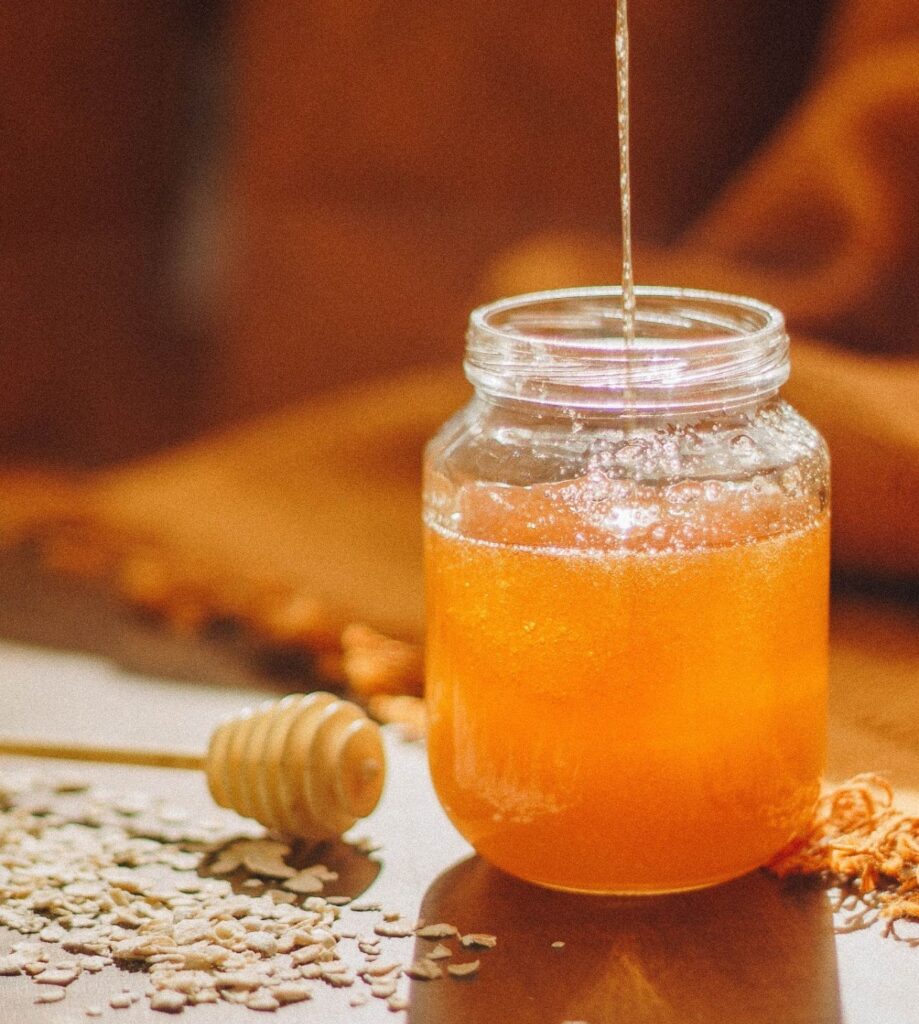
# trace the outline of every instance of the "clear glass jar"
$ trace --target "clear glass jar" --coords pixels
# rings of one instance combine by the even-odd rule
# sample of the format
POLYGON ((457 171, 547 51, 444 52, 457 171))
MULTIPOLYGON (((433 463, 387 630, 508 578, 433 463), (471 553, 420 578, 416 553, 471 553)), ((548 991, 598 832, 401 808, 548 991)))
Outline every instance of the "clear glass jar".
POLYGON ((526 295, 483 306, 471 316, 465 368, 476 395, 427 446, 424 491, 429 759, 437 794, 455 825, 485 858, 514 875, 543 885, 584 892, 632 893, 674 891, 714 884, 761 866, 789 842, 811 815, 825 759, 829 556, 828 455, 819 433, 777 395, 788 374, 788 341, 780 311, 750 299, 678 289, 639 288, 635 342, 623 344, 619 289, 597 287, 526 295))

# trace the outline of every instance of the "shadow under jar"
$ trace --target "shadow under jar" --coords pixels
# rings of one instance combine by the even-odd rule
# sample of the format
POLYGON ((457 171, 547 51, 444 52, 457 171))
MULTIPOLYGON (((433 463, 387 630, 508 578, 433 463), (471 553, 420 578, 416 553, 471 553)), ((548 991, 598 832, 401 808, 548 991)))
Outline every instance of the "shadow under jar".
POLYGON ((813 809, 825 760, 829 558, 828 455, 820 434, 777 395, 788 374, 788 341, 780 311, 751 299, 679 289, 639 288, 635 342, 624 344, 619 289, 591 288, 523 295, 479 308, 471 316, 465 366, 475 397, 431 441, 426 452, 424 496, 429 754, 435 788, 451 820, 483 857, 515 876, 553 888, 596 893, 652 893, 700 887, 731 879, 767 862, 805 826, 813 809))

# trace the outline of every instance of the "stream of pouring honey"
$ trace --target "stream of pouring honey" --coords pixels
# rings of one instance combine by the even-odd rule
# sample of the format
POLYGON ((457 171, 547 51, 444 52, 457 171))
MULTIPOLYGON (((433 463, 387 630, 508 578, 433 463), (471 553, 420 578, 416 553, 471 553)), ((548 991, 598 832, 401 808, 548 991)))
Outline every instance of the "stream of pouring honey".
POLYGON ((620 176, 620 199, 622 246, 622 303, 623 333, 627 355, 634 342, 635 330, 635 303, 631 229, 629 136, 629 41, 627 17, 627 0, 617 0, 616 16, 615 47, 617 90, 617 118, 620 176))

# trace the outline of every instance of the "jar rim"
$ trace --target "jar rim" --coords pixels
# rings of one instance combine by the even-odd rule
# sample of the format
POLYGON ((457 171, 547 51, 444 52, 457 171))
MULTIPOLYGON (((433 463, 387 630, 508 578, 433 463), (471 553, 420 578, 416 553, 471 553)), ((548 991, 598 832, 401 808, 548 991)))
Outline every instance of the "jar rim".
POLYGON ((661 286, 636 287, 636 338, 628 347, 623 336, 622 289, 617 286, 593 286, 542 291, 509 297, 476 308, 470 316, 465 363, 466 376, 477 389, 493 397, 553 406, 656 413, 733 408, 773 396, 788 377, 788 341, 783 314, 776 308, 753 298, 703 290, 661 286))

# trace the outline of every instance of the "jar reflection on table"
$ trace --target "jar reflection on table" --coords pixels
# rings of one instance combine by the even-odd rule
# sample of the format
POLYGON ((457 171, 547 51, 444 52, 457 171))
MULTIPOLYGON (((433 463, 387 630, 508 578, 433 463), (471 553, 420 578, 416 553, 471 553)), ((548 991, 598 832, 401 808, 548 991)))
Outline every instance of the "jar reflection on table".
POLYGON ((428 446, 425 476, 429 754, 435 787, 450 818, 483 856, 514 875, 548 886, 590 892, 656 892, 698 887, 734 877, 765 863, 805 824, 814 805, 825 756, 829 534, 827 454, 820 436, 776 394, 787 375, 787 341, 780 313, 751 300, 702 293, 643 289, 639 298, 639 337, 627 366, 618 334, 618 296, 614 289, 586 289, 506 300, 473 314, 466 365, 477 394, 428 446))

